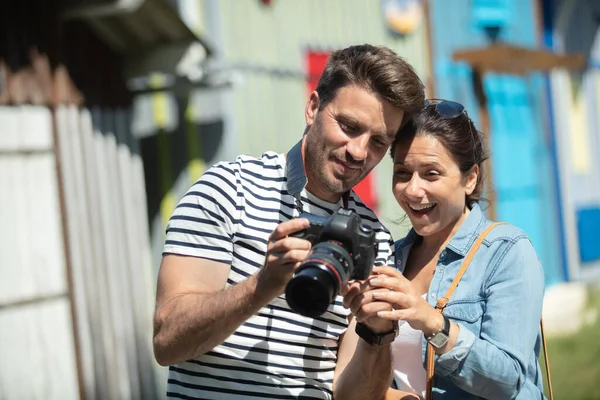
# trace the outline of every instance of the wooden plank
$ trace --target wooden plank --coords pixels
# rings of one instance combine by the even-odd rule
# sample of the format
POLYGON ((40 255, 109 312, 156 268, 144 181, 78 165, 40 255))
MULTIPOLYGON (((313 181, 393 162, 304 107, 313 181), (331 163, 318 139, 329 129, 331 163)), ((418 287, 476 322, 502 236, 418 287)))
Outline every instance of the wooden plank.
POLYGON ((100 189, 98 185, 97 154, 96 136, 102 134, 93 130, 92 113, 88 110, 82 110, 81 115, 81 152, 83 161, 84 187, 88 201, 89 213, 88 218, 90 229, 91 246, 88 261, 83 267, 85 272, 86 280, 85 285, 89 302, 96 309, 89 311, 90 326, 92 330, 94 358, 96 365, 95 369, 96 391, 98 398, 110 398, 117 395, 111 380, 119 378, 116 375, 117 371, 112 366, 112 360, 107 360, 106 355, 115 353, 115 345, 112 330, 113 323, 108 296, 108 283, 105 271, 106 261, 106 255, 104 249, 101 219, 100 214, 100 189))
MULTIPOLYGON (((17 292, 19 284, 22 280, 22 273, 18 267, 23 264, 23 253, 18 249, 22 246, 21 239, 25 235, 19 213, 23 209, 17 206, 23 203, 25 194, 22 182, 24 174, 24 161, 22 157, 14 157, 0 156, 0 190, 3 205, 0 209, 0 255, 0 304, 5 304, 17 300, 18 296, 17 292)), ((0 112, 0 123, 4 126, 0 135, 4 148, 14 150, 18 149, 18 117, 13 107, 1 107, 0 112)))
POLYGON ((123 126, 117 110, 106 110, 105 112, 110 115, 110 125, 106 127, 105 138, 105 143, 107 147, 108 177, 111 183, 111 189, 109 195, 111 218, 109 218, 111 235, 111 245, 115 259, 114 279, 112 283, 119 291, 120 302, 118 310, 123 322, 122 342, 126 356, 126 363, 129 376, 128 380, 130 393, 128 398, 139 398, 139 376, 137 366, 137 352, 135 340, 135 322, 132 305, 132 286, 136 276, 130 276, 130 271, 132 267, 129 263, 129 258, 127 254, 127 246, 126 229, 129 221, 125 212, 127 205, 127 201, 124 197, 123 190, 128 192, 129 188, 123 188, 122 182, 127 174, 127 168, 120 159, 117 137, 118 131, 128 128, 123 126))
POLYGON ((576 54, 562 55, 541 49, 533 49, 505 44, 495 44, 484 48, 457 50, 453 52, 453 61, 465 61, 474 68, 480 69, 483 71, 490 71, 502 73, 520 74, 520 75, 538 71, 548 71, 555 68, 580 69, 585 65, 585 56, 581 54, 576 54))
POLYGON ((141 317, 136 326, 136 341, 138 345, 138 351, 141 385, 142 383, 142 399, 155 398, 157 393, 165 393, 166 378, 164 377, 165 369, 157 364, 153 356, 152 337, 152 319, 155 301, 156 275, 152 260, 144 171, 143 162, 139 150, 139 142, 130 134, 129 141, 131 180, 130 187, 132 210, 128 212, 134 217, 132 221, 132 232, 136 232, 131 248, 131 252, 135 258, 134 264, 130 265, 139 287, 134 303, 134 312, 141 317))
POLYGON ((95 399, 94 357, 92 332, 90 327, 88 313, 93 308, 86 297, 85 277, 81 266, 86 264, 89 251, 84 240, 87 229, 87 223, 85 212, 85 200, 82 191, 77 182, 77 175, 81 168, 80 162, 75 156, 80 153, 78 140, 78 125, 73 125, 69 118, 69 109, 75 106, 58 106, 55 111, 56 145, 59 161, 63 195, 63 221, 65 221, 66 238, 68 239, 67 250, 69 254, 71 287, 77 335, 78 341, 83 394, 88 398, 95 399), (82 230, 82 225, 86 228, 82 230))
POLYGON ((19 116, 17 112, 15 112, 16 107, 10 107, 4 106, 0 108, 0 127, 2 127, 0 135, 0 151, 5 152, 20 149, 18 129, 19 120, 19 116))
POLYGON ((18 108, 20 116, 20 129, 19 140, 20 148, 26 150, 53 150, 52 123, 52 117, 49 109, 41 106, 31 106, 25 105, 18 108))
MULTIPOLYGON (((112 199, 114 188, 114 183, 111 179, 112 174, 110 170, 112 167, 110 154, 111 150, 110 139, 98 130, 94 136, 95 141, 97 181, 99 192, 99 206, 100 221, 102 229, 98 238, 103 245, 102 251, 105 256, 105 264, 101 268, 105 275, 107 292, 104 297, 108 300, 112 324, 112 333, 114 337, 115 352, 109 353, 114 355, 110 360, 110 372, 115 371, 117 376, 111 379, 112 389, 116 391, 116 398, 130 398, 129 375, 127 368, 127 351, 125 347, 126 325, 125 317, 121 311, 123 300, 122 292, 119 281, 120 273, 119 257, 114 246, 112 238, 119 227, 115 216, 112 199)), ((99 128, 105 130, 104 125, 99 128)), ((108 113, 104 109, 103 114, 108 113)))
MULTIPOLYGON (((55 159, 52 153, 19 154, 0 157, 0 190, 3 194, 2 219, 0 226, 0 265, 7 269, 2 274, 4 279, 0 279, 0 305, 4 302, 17 302, 21 299, 49 296, 66 293, 67 287, 65 276, 65 264, 61 232, 60 211, 57 199, 57 182, 55 168, 55 159)), ((45 148, 52 139, 51 128, 52 124, 50 112, 45 107, 12 107, 4 110, 4 114, 12 113, 16 118, 16 123, 7 124, 2 136, 9 138, 4 143, 14 142, 13 151, 36 148, 40 149, 45 148), (37 131, 23 142, 24 131, 37 131), (9 139, 15 135, 18 139, 9 139)))
POLYGON ((146 196, 143 184, 143 168, 141 177, 136 169, 136 161, 141 167, 141 156, 132 153, 131 147, 133 139, 129 129, 130 124, 129 111, 123 110, 117 110, 116 127, 118 142, 117 152, 120 175, 120 187, 122 211, 124 222, 124 241, 127 260, 124 270, 128 272, 129 280, 129 289, 128 293, 131 304, 133 327, 134 343, 136 350, 137 363, 135 367, 139 376, 139 382, 141 389, 141 398, 148 398, 153 396, 156 391, 156 387, 153 367, 156 363, 153 357, 152 343, 151 339, 155 281, 152 277, 152 267, 149 261, 149 233, 146 214, 144 222, 140 223, 140 212, 146 213, 146 196), (139 183, 140 178, 142 182, 141 193, 139 183))
POLYGON ((2 343, 2 354, 0 358, 0 399, 43 399, 52 400, 75 399, 79 398, 77 375, 77 367, 75 359, 69 299, 63 298, 52 301, 21 307, 0 310, 0 343, 2 343))

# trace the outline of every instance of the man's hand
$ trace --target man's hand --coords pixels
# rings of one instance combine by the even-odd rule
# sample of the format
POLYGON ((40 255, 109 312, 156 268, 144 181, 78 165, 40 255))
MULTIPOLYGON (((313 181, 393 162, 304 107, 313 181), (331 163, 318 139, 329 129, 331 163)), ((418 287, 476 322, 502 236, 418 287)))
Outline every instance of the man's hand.
POLYGON ((357 321, 364 323, 374 332, 386 332, 392 330, 393 326, 391 321, 379 317, 377 313, 381 311, 391 311, 392 307, 388 302, 376 300, 373 296, 373 288, 369 283, 368 279, 364 281, 350 281, 342 291, 344 298, 343 304, 345 308, 349 308, 357 321))
POLYGON ((283 293, 287 284, 295 270, 308 255, 311 248, 311 243, 307 240, 288 236, 309 226, 309 221, 304 218, 296 218, 279 224, 275 230, 270 234, 264 265, 259 272, 257 276, 258 280, 258 289, 273 293, 277 296, 283 293))

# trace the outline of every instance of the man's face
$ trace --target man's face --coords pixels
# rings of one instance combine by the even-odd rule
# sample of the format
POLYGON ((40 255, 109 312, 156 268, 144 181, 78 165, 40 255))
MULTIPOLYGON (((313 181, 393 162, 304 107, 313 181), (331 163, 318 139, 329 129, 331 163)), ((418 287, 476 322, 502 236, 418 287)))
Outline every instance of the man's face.
POLYGON ((385 156, 399 129, 405 112, 360 86, 350 85, 339 89, 333 99, 322 110, 318 111, 319 101, 316 91, 312 93, 305 111, 306 122, 309 128, 305 138, 304 149, 305 166, 308 180, 307 190, 321 199, 332 202, 337 201, 343 193, 349 190, 362 180, 381 160, 385 156))

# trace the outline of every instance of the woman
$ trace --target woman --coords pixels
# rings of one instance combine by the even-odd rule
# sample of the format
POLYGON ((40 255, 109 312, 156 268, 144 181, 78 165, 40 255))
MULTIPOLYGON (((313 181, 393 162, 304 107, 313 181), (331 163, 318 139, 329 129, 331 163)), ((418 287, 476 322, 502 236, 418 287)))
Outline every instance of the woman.
POLYGON ((399 321, 399 333, 392 346, 394 365, 394 382, 402 392, 391 389, 386 398, 419 398, 414 395, 403 396, 408 392, 425 398, 426 372, 424 365, 428 341, 437 345, 432 398, 449 399, 543 399, 542 375, 538 361, 541 339, 539 330, 544 288, 544 277, 540 261, 526 233, 514 226, 505 224, 494 227, 487 235, 441 315, 434 307, 437 300, 445 295, 470 248, 483 230, 492 223, 483 214, 479 204, 480 196, 484 184, 482 170, 486 154, 481 134, 477 131, 461 104, 437 99, 431 102, 406 126, 399 132, 390 151, 394 161, 393 194, 414 227, 406 237, 396 242, 397 270, 390 267, 374 268, 377 277, 369 280, 374 301, 389 302, 394 310, 378 312, 379 317, 399 321))

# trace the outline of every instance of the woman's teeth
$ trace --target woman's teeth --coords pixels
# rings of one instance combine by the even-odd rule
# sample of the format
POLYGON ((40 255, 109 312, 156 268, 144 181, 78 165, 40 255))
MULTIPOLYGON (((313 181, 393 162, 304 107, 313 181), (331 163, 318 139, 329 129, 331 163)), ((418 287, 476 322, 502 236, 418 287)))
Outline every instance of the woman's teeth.
POLYGON ((424 205, 409 205, 410 208, 416 211, 423 211, 431 208, 435 206, 435 204, 428 204, 424 205))

